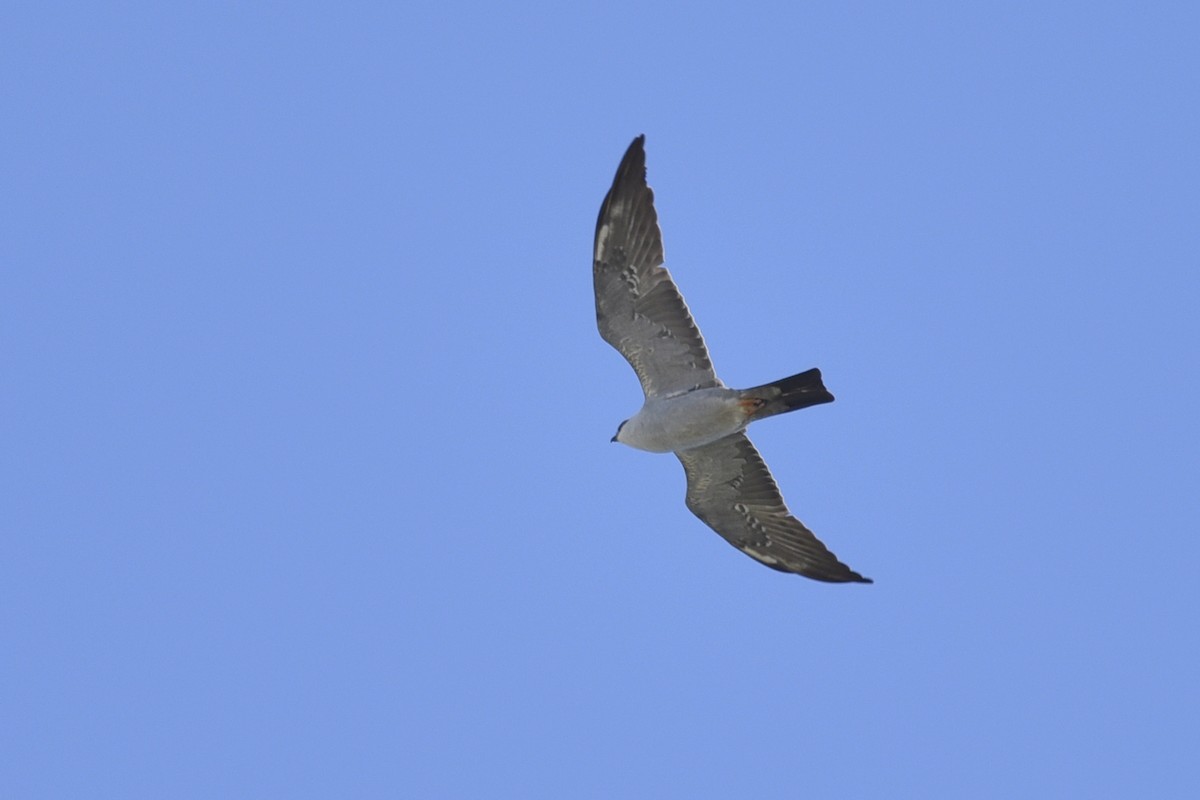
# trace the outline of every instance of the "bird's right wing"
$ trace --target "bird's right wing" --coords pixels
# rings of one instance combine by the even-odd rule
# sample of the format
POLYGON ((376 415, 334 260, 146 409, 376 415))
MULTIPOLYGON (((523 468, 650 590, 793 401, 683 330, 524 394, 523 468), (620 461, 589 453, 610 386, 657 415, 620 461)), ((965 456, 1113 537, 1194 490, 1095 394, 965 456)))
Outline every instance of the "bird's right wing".
POLYGON ((817 539, 814 534, 790 513, 769 470, 757 450, 744 433, 737 433, 700 447, 677 452, 687 475, 686 505, 698 517, 735 547, 756 560, 774 569, 828 582, 872 582, 844 564, 817 539))

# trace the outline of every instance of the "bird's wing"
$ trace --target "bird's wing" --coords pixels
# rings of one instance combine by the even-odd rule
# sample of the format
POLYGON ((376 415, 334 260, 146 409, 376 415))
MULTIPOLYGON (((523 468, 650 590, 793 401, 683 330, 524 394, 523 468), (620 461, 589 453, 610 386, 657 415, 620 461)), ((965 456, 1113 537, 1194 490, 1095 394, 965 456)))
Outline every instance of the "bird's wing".
POLYGON ((593 272, 598 327, 602 337, 627 359, 636 372, 647 397, 675 394, 697 388, 721 386, 712 366, 705 343, 668 271, 663 266, 664 252, 651 189, 646 185, 644 135, 634 139, 622 160, 611 187, 602 205, 596 227, 593 272))
POLYGON ((800 574, 813 579, 829 582, 872 582, 839 561, 801 522, 791 515, 770 472, 757 450, 744 433, 737 433, 700 447, 677 452, 687 475, 686 505, 698 517, 734 546, 761 563, 780 571, 800 574))

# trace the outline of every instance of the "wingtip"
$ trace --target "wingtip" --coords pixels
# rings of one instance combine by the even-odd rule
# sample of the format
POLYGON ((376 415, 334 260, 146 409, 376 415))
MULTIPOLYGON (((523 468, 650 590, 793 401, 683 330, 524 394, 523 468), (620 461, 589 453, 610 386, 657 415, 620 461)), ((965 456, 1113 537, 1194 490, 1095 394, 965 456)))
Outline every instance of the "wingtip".
POLYGON ((784 571, 791 572, 807 578, 827 583, 844 584, 849 583, 874 584, 873 579, 866 577, 839 563, 837 566, 843 568, 831 571, 827 570, 814 571, 810 569, 801 569, 778 567, 784 571))
POLYGON ((849 582, 867 584, 872 584, 874 583, 873 579, 866 577, 855 571, 847 567, 846 569, 848 574, 845 577, 844 582, 849 582))
POLYGON ((627 161, 633 158, 641 158, 644 168, 645 151, 644 147, 645 139, 645 134, 638 134, 632 141, 627 150, 623 161, 627 161))
POLYGON ((645 134, 640 134, 635 137, 627 148, 622 158, 615 175, 614 182, 620 181, 623 175, 627 175, 632 171, 639 171, 635 168, 639 167, 644 178, 645 168, 645 152, 644 148, 645 134))

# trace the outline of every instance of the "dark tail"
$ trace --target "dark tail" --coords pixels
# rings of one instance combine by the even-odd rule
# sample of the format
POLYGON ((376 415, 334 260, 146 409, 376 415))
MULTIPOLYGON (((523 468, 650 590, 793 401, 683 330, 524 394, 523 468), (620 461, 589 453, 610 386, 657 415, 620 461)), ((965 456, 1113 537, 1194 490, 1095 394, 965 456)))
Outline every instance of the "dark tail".
POLYGON ((824 386, 819 369, 814 368, 775 382, 742 391, 743 398, 763 401, 763 405, 753 413, 752 419, 757 420, 815 405, 832 402, 836 399, 824 386))

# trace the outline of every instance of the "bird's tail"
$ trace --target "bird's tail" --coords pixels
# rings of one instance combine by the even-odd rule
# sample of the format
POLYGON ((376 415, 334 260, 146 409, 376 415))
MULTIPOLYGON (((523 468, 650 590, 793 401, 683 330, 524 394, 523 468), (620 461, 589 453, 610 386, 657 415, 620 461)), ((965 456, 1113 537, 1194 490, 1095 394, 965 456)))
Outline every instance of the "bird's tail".
POLYGON ((753 413, 751 420, 757 420, 815 405, 832 402, 836 399, 824 386, 819 369, 814 368, 804 372, 767 384, 743 391, 742 395, 746 400, 762 402, 753 413))

